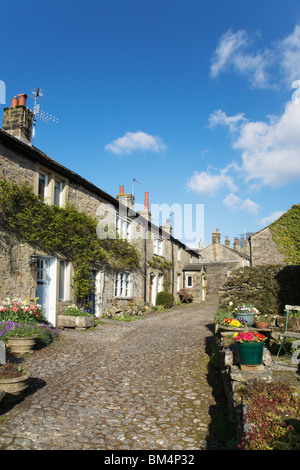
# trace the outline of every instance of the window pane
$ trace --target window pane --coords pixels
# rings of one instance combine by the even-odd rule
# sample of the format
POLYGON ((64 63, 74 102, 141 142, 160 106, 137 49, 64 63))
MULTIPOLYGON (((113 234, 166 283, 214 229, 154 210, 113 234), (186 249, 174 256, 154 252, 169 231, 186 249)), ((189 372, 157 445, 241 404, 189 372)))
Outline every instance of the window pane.
POLYGON ((45 197, 45 193, 46 177, 45 175, 40 173, 39 176, 38 190, 38 194, 42 196, 43 197, 45 197))
POLYGON ((61 195, 62 187, 62 183, 58 181, 55 180, 54 191, 54 204, 59 206, 60 205, 61 195))

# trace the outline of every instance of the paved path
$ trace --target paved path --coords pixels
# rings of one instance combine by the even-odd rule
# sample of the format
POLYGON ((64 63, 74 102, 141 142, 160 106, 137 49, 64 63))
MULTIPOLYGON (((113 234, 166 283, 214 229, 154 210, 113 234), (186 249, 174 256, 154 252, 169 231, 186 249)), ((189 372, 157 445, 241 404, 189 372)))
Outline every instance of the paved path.
POLYGON ((215 400, 207 380, 207 370, 208 356, 206 352, 207 342, 213 337, 210 328, 216 308, 216 298, 209 299, 205 304, 176 307, 170 312, 156 313, 131 322, 114 321, 87 331, 63 330, 59 341, 40 351, 36 351, 25 360, 25 365, 31 372, 33 378, 29 392, 23 401, 4 414, 0 407, 0 449, 5 450, 29 449, 40 450, 127 449, 132 450, 184 450, 218 448, 217 444, 210 437, 211 412, 215 407, 215 400))

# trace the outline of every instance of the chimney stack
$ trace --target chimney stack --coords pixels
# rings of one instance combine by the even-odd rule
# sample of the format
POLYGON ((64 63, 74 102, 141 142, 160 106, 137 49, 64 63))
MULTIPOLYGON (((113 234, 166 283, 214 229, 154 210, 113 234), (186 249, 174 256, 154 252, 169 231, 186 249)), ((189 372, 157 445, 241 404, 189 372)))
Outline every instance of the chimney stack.
POLYGON ((212 233, 212 243, 215 244, 219 244, 220 242, 220 236, 219 229, 216 229, 216 231, 212 233))
POLYGON ((124 186, 120 186, 119 189, 119 194, 117 194, 116 199, 123 205, 127 207, 131 210, 134 210, 134 196, 131 194, 125 194, 124 191, 124 186))
POLYGON ((161 227, 162 230, 170 235, 172 235, 172 227, 170 222, 170 218, 169 218, 165 221, 167 222, 163 225, 161 227))
POLYGON ((4 108, 3 122, 2 129, 27 144, 31 144, 32 128, 33 118, 33 114, 26 106, 27 95, 24 93, 16 95, 12 98, 11 103, 11 107, 4 108))
POLYGON ((151 222, 151 213, 149 209, 149 193, 147 190, 145 193, 144 210, 139 211, 138 213, 144 218, 151 222))
POLYGON ((239 251, 240 249, 239 239, 237 238, 234 239, 233 247, 234 249, 239 251))
POLYGON ((225 241, 225 246, 230 247, 230 241, 227 235, 225 241))

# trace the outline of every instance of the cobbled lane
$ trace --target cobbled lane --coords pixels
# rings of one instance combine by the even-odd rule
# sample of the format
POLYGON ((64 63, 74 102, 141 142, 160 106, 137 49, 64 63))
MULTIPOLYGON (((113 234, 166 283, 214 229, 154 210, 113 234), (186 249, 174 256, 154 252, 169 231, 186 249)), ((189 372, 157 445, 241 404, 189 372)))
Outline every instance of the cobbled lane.
POLYGON ((215 400, 207 376, 207 365, 209 358, 206 351, 207 344, 212 338, 211 327, 217 306, 217 298, 208 298, 207 303, 177 307, 168 312, 158 312, 130 322, 112 321, 87 331, 65 330, 61 332, 59 341, 27 357, 23 364, 32 374, 30 386, 24 399, 4 413, 0 402, 0 450, 97 450, 102 449, 118 450, 122 449, 135 450, 201 450, 219 447, 210 435, 211 411, 215 406, 215 400))

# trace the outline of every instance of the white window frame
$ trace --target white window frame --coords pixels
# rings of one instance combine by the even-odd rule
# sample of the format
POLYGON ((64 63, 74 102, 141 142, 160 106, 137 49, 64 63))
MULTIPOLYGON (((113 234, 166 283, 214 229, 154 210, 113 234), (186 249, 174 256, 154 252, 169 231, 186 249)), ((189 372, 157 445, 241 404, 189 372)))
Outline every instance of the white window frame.
POLYGON ((187 274, 186 277, 186 287, 191 288, 193 287, 193 275, 189 274, 187 274), (189 279, 191 279, 191 283, 189 283, 189 279))
POLYGON ((116 231, 121 239, 125 239, 130 240, 131 238, 131 222, 127 219, 125 219, 121 218, 117 213, 116 218, 116 231))
POLYGON ((114 296, 118 298, 131 298, 132 296, 132 275, 131 273, 121 272, 117 272, 115 275, 114 288, 114 296))
POLYGON ((153 243, 153 253, 159 255, 159 256, 163 256, 163 240, 159 238, 155 237, 154 236, 153 243))

